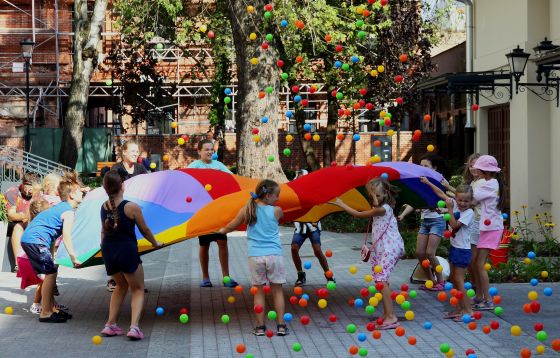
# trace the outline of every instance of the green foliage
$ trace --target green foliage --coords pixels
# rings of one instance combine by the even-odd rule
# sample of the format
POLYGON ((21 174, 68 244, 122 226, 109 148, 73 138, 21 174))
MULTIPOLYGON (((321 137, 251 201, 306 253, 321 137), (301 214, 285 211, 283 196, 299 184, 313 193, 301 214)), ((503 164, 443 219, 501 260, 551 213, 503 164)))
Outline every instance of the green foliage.
POLYGON ((553 230, 554 226, 553 219, 549 212, 545 212, 540 214, 536 214, 533 218, 528 218, 527 206, 523 205, 521 211, 515 210, 513 214, 512 224, 515 230, 515 234, 511 237, 510 250, 514 257, 525 257, 529 251, 535 252, 537 256, 560 256, 560 244, 554 235, 553 230))
POLYGON ((7 209, 6 204, 7 204, 7 200, 4 195, 0 193, 0 222, 7 222, 9 221, 7 213, 7 209))
POLYGON ((560 257, 538 257, 529 264, 526 264, 521 260, 517 258, 510 258, 506 264, 500 264, 499 267, 490 269, 488 272, 490 282, 495 283, 522 282, 528 283, 533 278, 541 279, 541 271, 546 271, 550 274, 546 280, 548 282, 553 282, 560 281, 560 257))
POLYGON ((368 219, 356 218, 343 212, 338 212, 327 216, 321 220, 321 223, 323 230, 341 233, 365 233, 367 229, 368 223, 368 219))

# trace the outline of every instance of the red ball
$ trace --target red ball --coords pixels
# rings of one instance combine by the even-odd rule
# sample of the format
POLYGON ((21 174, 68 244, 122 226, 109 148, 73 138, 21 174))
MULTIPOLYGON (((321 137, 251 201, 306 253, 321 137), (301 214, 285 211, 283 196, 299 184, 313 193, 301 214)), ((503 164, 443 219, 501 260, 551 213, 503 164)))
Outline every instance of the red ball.
POLYGON ((530 303, 531 310, 533 313, 537 313, 539 312, 541 308, 541 304, 537 301, 535 300, 530 303))
POLYGON ((425 122, 430 122, 431 120, 431 115, 429 114, 425 114, 423 118, 425 122))
POLYGON ((373 144, 374 144, 375 147, 381 147, 381 143, 382 144, 380 140, 375 140, 373 144))
POLYGON ((354 300, 355 302, 354 298, 350 298, 348 301, 348 305, 352 307, 354 307, 354 300))
POLYGON ((491 321, 490 323, 490 327, 494 330, 495 330, 499 329, 500 325, 498 321, 491 321))
POLYGON ((236 346, 236 351, 241 354, 245 352, 246 348, 244 344, 241 343, 236 346))
POLYGON ((295 85, 292 87, 292 92, 297 93, 298 93, 300 89, 299 86, 295 85))
POLYGON ((186 308, 181 308, 180 310, 180 314, 188 314, 188 309, 186 308))
POLYGON ((535 323, 534 327, 535 331, 537 331, 538 332, 543 330, 544 329, 544 325, 542 323, 538 322, 536 323, 535 323))
POLYGON ((489 219, 485 219, 484 222, 485 225, 488 226, 491 224, 491 220, 489 219))
POLYGON ((353 345, 349 347, 349 353, 352 355, 356 355, 358 353, 359 349, 357 346, 353 345))
POLYGON ((329 293, 327 289, 326 288, 322 288, 318 290, 318 296, 321 298, 325 298, 323 299, 327 298, 329 293))
POLYGON ((369 296, 369 292, 368 288, 362 288, 360 291, 360 295, 365 298, 369 296))
POLYGON ((273 9, 273 5, 271 4, 266 4, 264 8, 266 12, 267 11, 272 11, 273 9))
POLYGON ((381 291, 383 289, 384 285, 382 282, 377 282, 375 286, 378 291, 381 291))
POLYGON ((393 300, 397 299, 395 298, 400 294, 396 291, 392 291, 391 294, 391 299, 393 300))
POLYGON ((267 42, 265 40, 261 45, 261 47, 263 50, 267 50, 269 46, 267 42))
POLYGON ((215 38, 215 33, 213 31, 209 31, 207 35, 208 37, 208 38, 212 39, 215 38))
POLYGON ((401 291, 406 291, 404 292, 408 291, 409 288, 407 284, 402 284, 401 287, 401 291))
POLYGON ((259 305, 255 305, 254 308, 254 312, 258 314, 263 312, 264 310, 263 306, 259 305))
POLYGON ((336 45, 335 50, 336 52, 340 52, 343 51, 343 46, 341 45, 336 45))
POLYGON ((189 137, 185 134, 184 134, 180 136, 182 137, 181 138, 186 141, 188 141, 189 137))
POLYGON ((394 77, 394 81, 397 83, 398 83, 402 82, 404 78, 403 77, 402 75, 397 75, 394 77))
POLYGON ((331 95, 332 97, 336 97, 337 93, 336 89, 335 91, 334 89, 332 92, 331 90, 331 95))
POLYGON ((305 325, 309 324, 310 320, 309 316, 305 315, 301 317, 300 322, 304 325, 305 325))
POLYGON ((372 110, 374 109, 374 105, 371 103, 367 103, 366 106, 365 106, 367 110, 372 110))
POLYGON ((284 61, 282 60, 277 60, 277 66, 279 67, 283 67, 284 65, 284 61))
POLYGON ((382 6, 386 6, 388 4, 388 0, 380 0, 381 7, 382 6))
POLYGON ((271 290, 271 287, 267 285, 264 285, 263 288, 263 292, 266 294, 270 294, 271 290))
POLYGON ((336 322, 337 320, 337 318, 335 314, 331 314, 329 317, 329 321, 332 322, 336 322))
POLYGON ((371 332, 375 330, 376 326, 374 322, 368 322, 366 326, 366 329, 371 332))
POLYGON ((365 88, 361 88, 359 91, 362 96, 365 96, 367 94, 367 90, 365 88))
POLYGON ((266 337, 271 338, 272 338, 274 334, 272 330, 268 329, 265 332, 266 337))
POLYGON ((385 122, 385 126, 391 126, 391 119, 390 119, 386 117, 384 120, 385 122))
POLYGON ((395 101, 398 105, 402 105, 404 101, 402 97, 397 97, 395 101))
POLYGON ((291 304, 295 305, 296 304, 298 303, 298 298, 295 296, 291 296, 289 300, 291 304))
POLYGON ((476 320, 480 320, 482 317, 482 313, 479 311, 475 311, 473 314, 474 319, 476 320))
POLYGON ((464 297, 464 293, 461 291, 457 291, 455 295, 455 299, 456 297, 459 301, 460 300, 464 297))
POLYGON ((188 203, 192 202, 192 197, 188 196, 187 198, 186 196, 186 202, 188 203))
POLYGON ((382 325, 384 321, 382 317, 379 317, 376 321, 377 325, 382 325))
POLYGON ((444 235, 444 236, 446 239, 450 239, 452 236, 452 231, 448 230, 445 230, 444 235))
POLYGON ((477 104, 473 104, 471 107, 472 111, 478 111, 479 109, 479 105, 477 104))
POLYGON ((356 110, 360 109, 361 107, 360 103, 356 102, 358 103, 354 103, 353 108, 356 110))
POLYGON ((255 135, 259 133, 259 129, 258 128, 254 128, 252 131, 252 134, 255 135))
POLYGON ((470 349, 467 349, 465 354, 466 354, 467 357, 469 354, 475 354, 475 351, 473 349, 469 348, 470 349))
POLYGON ((302 99, 301 104, 303 107, 307 107, 309 103, 309 100, 307 99, 302 99))
MULTIPOLYGON (((336 161, 332 161, 330 164, 331 167, 336 167, 337 166, 337 162, 336 161)), ((331 257, 329 256, 328 256, 326 257, 331 257)), ((331 255, 332 257, 332 252, 331 255)))
POLYGON ((360 107, 364 107, 366 104, 366 102, 362 99, 361 98, 358 102, 360 106, 360 107))
POLYGON ((338 114, 339 116, 343 116, 345 112, 344 109, 338 109, 338 114))

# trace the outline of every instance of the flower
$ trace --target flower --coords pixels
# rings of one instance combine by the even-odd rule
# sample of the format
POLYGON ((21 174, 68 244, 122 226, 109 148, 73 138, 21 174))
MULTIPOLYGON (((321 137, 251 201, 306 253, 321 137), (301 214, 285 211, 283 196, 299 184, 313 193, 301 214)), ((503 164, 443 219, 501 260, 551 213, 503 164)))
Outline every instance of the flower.
POLYGON ((0 222, 7 222, 9 221, 7 211, 7 206, 6 208, 7 201, 4 196, 5 195, 0 194, 0 222))
POLYGON ((512 213, 517 216, 518 215, 521 213, 517 210, 516 210, 512 213))

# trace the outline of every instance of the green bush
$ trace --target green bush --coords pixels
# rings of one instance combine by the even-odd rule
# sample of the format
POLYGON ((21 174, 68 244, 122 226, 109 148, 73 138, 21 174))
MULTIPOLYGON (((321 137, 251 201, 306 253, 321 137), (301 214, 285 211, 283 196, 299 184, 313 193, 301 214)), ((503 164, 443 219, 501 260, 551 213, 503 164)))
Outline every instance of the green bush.
POLYGON ((368 224, 368 219, 356 218, 344 212, 338 212, 333 214, 329 215, 321 220, 322 229, 326 231, 330 231, 340 233, 366 233, 368 224))
POLYGON ((501 264, 496 268, 491 268, 488 272, 489 279, 491 283, 528 282, 533 278, 535 278, 549 282, 553 282, 560 281, 560 257, 537 257, 529 264, 524 263, 522 259, 518 258, 510 258, 506 264, 501 264), (548 278, 544 279, 540 276, 543 271, 547 271, 549 275, 548 278))

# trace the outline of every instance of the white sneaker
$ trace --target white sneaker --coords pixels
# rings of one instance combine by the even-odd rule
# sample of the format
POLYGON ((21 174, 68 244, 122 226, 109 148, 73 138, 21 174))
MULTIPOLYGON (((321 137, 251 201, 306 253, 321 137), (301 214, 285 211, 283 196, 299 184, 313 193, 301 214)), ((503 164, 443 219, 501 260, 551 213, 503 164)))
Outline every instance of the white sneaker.
POLYGON ((42 309, 40 303, 33 303, 30 308, 30 312, 34 314, 40 314, 42 309))

